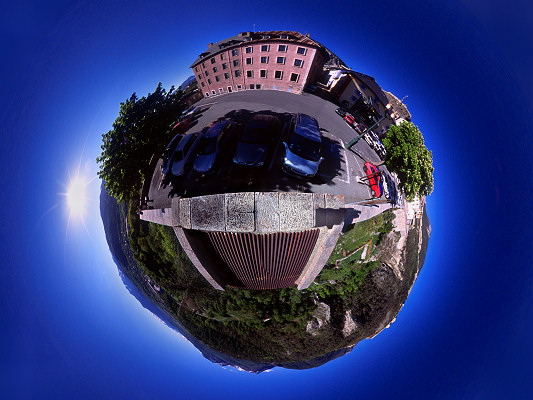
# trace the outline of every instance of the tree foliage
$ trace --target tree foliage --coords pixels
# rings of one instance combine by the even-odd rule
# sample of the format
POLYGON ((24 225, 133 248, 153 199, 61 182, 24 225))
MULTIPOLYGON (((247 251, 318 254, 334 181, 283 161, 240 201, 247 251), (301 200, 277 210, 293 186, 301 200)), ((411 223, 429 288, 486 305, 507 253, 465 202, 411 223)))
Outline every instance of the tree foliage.
POLYGON ((429 195, 433 190, 433 175, 432 154, 424 144, 423 136, 417 127, 412 122, 404 122, 397 126, 391 126, 383 142, 387 153, 385 161, 389 170, 396 172, 400 180, 400 185, 404 192, 408 200, 412 200, 416 195, 429 195))
POLYGON ((160 82, 154 92, 139 99, 135 93, 120 105, 119 115, 113 124, 113 129, 102 135, 102 154, 96 159, 100 166, 98 176, 104 180, 107 191, 119 201, 132 200, 137 196, 143 181, 149 173, 149 162, 152 155, 161 153, 169 139, 169 126, 184 107, 179 102, 181 95, 181 90, 175 91, 173 86, 167 93, 160 82))

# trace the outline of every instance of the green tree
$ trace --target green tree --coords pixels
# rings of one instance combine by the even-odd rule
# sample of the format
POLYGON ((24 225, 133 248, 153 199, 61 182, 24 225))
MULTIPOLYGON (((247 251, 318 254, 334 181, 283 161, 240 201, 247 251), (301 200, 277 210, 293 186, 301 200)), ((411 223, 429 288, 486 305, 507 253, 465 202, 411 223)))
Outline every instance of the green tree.
POLYGON ((432 154, 424 144, 423 136, 417 127, 412 122, 404 122, 397 126, 391 126, 383 142, 387 153, 385 161, 389 170, 397 173, 400 180, 400 185, 406 196, 407 200, 411 200, 417 195, 429 195, 433 190, 434 185, 433 176, 432 154))
POLYGON ((179 89, 175 91, 173 86, 167 93, 160 82, 155 91, 139 99, 135 93, 120 105, 119 115, 113 124, 113 129, 102 135, 102 152, 96 161, 101 165, 97 176, 104 180, 107 191, 120 202, 135 199, 139 192, 143 181, 149 173, 149 162, 152 155, 161 153, 170 139, 169 126, 184 107, 179 102, 182 93, 179 89))

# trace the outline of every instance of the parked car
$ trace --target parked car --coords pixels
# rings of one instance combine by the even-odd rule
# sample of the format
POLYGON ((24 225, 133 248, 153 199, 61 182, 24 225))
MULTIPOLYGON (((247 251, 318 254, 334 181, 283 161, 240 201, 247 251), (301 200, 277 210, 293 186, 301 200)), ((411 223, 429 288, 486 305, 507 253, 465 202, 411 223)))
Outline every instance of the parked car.
POLYGON ((367 128, 365 124, 363 123, 356 123, 353 127, 358 133, 362 134, 362 133, 367 131, 367 128))
POLYGON ((193 168, 196 172, 205 173, 212 171, 217 157, 220 152, 221 145, 225 142, 227 136, 234 126, 233 122, 229 120, 220 120, 222 121, 215 122, 202 136, 199 141, 198 150, 193 162, 193 168))
POLYGON ((382 189, 380 184, 381 178, 381 172, 378 167, 369 162, 365 162, 364 171, 367 176, 367 180, 371 190, 372 197, 377 198, 381 197, 382 193, 382 189))
POLYGON ((235 153, 232 160, 236 164, 252 166, 261 166, 265 164, 267 158, 268 150, 271 144, 277 137, 280 124, 278 118, 270 115, 258 114, 251 118, 247 123, 237 143, 235 153))
POLYGON ((182 118, 187 116, 194 115, 200 112, 202 108, 202 106, 192 106, 183 111, 183 112, 181 115, 182 118))
POLYGON ((346 113, 344 117, 344 120, 353 128, 356 123, 355 119, 351 114, 347 113, 346 113))
POLYGON ((176 176, 180 176, 184 174, 186 167, 190 162, 195 153, 196 148, 199 142, 198 138, 200 137, 201 133, 199 132, 195 132, 186 135, 181 139, 172 156, 173 160, 171 171, 172 175, 176 176))
POLYGON ((382 173, 380 182, 381 184, 382 193, 386 199, 390 199, 390 194, 389 187, 386 174, 382 173))
POLYGON ((161 166, 161 170, 164 175, 169 173, 173 163, 174 152, 177 146, 183 137, 183 135, 179 134, 173 137, 173 138, 166 147, 163 154, 161 166))
POLYGON ((396 204, 398 200, 398 198, 395 184, 391 177, 385 173, 384 178, 384 182, 385 182, 384 186, 386 186, 388 192, 387 194, 386 192, 386 197, 389 199, 392 204, 396 204))
POLYGON ((181 119, 175 124, 172 126, 172 130, 179 134, 179 133, 184 134, 192 125, 194 121, 195 121, 194 116, 190 115, 181 119))
POLYGON ((344 118, 345 114, 346 116, 347 111, 342 108, 338 107, 335 111, 338 115, 344 118))
POLYGON ((293 120, 293 122, 290 136, 287 142, 283 142, 285 149, 285 154, 282 166, 283 171, 290 175, 306 178, 310 178, 316 175, 320 164, 324 158, 321 155, 322 140, 317 121, 311 116, 304 114, 297 114, 293 120))

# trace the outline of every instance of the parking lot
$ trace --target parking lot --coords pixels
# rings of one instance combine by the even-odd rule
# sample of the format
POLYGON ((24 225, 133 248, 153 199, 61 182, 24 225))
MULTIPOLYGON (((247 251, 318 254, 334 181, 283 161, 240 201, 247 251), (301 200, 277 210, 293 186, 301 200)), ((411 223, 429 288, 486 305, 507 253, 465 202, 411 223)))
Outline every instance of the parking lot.
POLYGON ((160 167, 161 159, 156 166, 148 193, 149 205, 155 208, 170 207, 172 196, 189 197, 210 194, 249 191, 292 191, 337 194, 344 195, 346 204, 371 199, 370 187, 358 182, 358 177, 366 176, 363 170, 365 160, 374 163, 381 161, 375 151, 362 139, 353 147, 356 153, 345 149, 344 143, 348 142, 356 136, 356 132, 335 112, 337 106, 316 96, 308 94, 299 95, 275 91, 251 90, 203 99, 195 105, 204 105, 202 111, 187 130, 188 133, 199 131, 211 125, 215 120, 230 119, 236 122, 237 126, 229 134, 228 139, 221 148, 216 161, 216 166, 211 173, 199 174, 189 167, 183 176, 173 178, 171 184, 164 188, 161 184, 162 175, 160 167), (284 154, 283 141, 287 140, 291 118, 296 113, 305 113, 317 119, 322 136, 322 155, 323 159, 316 176, 309 180, 292 177, 284 173, 281 168, 284 154), (280 121, 280 129, 272 139, 264 167, 239 166, 233 163, 232 159, 240 131, 247 121, 258 113, 272 115, 280 121))

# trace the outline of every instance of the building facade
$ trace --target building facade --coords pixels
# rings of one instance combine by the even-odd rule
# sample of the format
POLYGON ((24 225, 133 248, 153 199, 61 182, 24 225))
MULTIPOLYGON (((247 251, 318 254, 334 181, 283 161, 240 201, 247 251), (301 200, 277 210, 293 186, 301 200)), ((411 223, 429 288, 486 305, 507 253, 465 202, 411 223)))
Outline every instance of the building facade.
POLYGON ((244 90, 279 90, 300 94, 305 87, 314 82, 322 75, 325 58, 325 51, 323 46, 306 35, 291 31, 269 31, 267 32, 243 32, 236 36, 214 43, 210 43, 206 51, 200 54, 191 66, 203 96, 207 97, 244 90))

